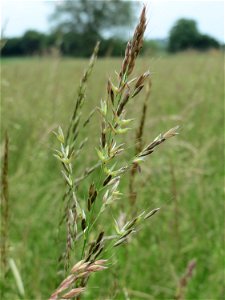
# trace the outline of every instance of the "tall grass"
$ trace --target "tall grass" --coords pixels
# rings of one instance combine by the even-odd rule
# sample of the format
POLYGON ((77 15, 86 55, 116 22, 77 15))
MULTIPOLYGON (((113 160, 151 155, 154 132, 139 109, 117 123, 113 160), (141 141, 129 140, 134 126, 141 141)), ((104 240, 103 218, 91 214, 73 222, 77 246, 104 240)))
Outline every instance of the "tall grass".
MULTIPOLYGON (((143 222, 152 217, 160 208, 149 210, 149 208, 144 209, 132 216, 127 215, 126 220, 122 223, 113 217, 115 230, 113 234, 106 234, 102 215, 119 201, 127 201, 120 189, 121 181, 128 171, 138 168, 147 156, 151 155, 158 146, 168 139, 176 135, 178 127, 174 127, 163 134, 158 135, 153 141, 144 146, 141 141, 146 112, 146 101, 145 101, 141 118, 141 123, 136 138, 137 142, 135 155, 130 157, 126 144, 122 142, 122 136, 133 128, 128 126, 134 120, 126 118, 126 107, 142 90, 151 72, 147 71, 136 78, 131 78, 138 56, 143 44, 143 38, 146 27, 146 8, 144 7, 132 39, 127 43, 124 59, 120 70, 117 74, 117 84, 109 79, 107 85, 107 98, 101 100, 100 105, 96 110, 100 116, 101 131, 99 144, 96 149, 98 160, 96 167, 91 171, 96 171, 98 175, 90 180, 86 177, 85 187, 88 183, 89 188, 82 198, 79 193, 83 181, 77 182, 74 172, 75 166, 74 161, 82 152, 87 137, 77 146, 77 137, 81 130, 79 126, 80 122, 81 110, 85 97, 86 83, 92 70, 98 49, 98 44, 95 48, 88 68, 85 72, 80 85, 74 111, 66 137, 60 126, 55 134, 61 146, 56 152, 55 156, 61 163, 62 167, 61 171, 67 187, 64 198, 65 204, 66 239, 65 264, 65 271, 69 268, 74 260, 71 256, 72 252, 80 253, 80 259, 71 270, 69 275, 62 282, 52 295, 51 299, 80 297, 80 293, 84 292, 91 273, 105 269, 108 262, 108 252, 113 253, 113 249, 128 242, 131 236, 135 234, 141 227, 143 222), (99 233, 96 229, 97 223, 101 229, 99 233)), ((124 206, 125 214, 129 210, 124 206)), ((87 176, 92 172, 86 172, 87 176)))
POLYGON ((9 240, 9 194, 8 173, 8 163, 9 149, 8 142, 9 144, 8 135, 6 131, 5 136, 4 145, 3 160, 2 164, 1 185, 1 266, 3 274, 5 274, 7 269, 8 262, 9 240))
MULTIPOLYGON (((174 299, 188 263, 195 259, 196 265, 192 276, 183 290, 185 299, 223 299, 223 220, 223 198, 223 126, 224 116, 222 111, 223 95, 223 56, 220 52, 200 54, 196 53, 185 53, 173 56, 157 58, 139 58, 134 71, 137 75, 146 72, 146 66, 150 66, 152 83, 151 96, 147 110, 143 141, 147 141, 168 126, 172 128, 174 123, 182 124, 182 135, 162 146, 141 165, 142 174, 135 177, 135 187, 137 194, 136 207, 139 212, 145 207, 161 207, 160 214, 153 218, 148 226, 143 226, 134 239, 130 240, 128 245, 110 253, 108 257, 107 270, 91 274, 88 283, 88 287, 82 297, 86 299, 126 298, 137 299, 174 299), (178 210, 178 233, 174 222, 178 210)), ((28 58, 3 61, 1 87, 2 105, 1 149, 4 153, 4 132, 7 127, 10 140, 10 155, 8 176, 10 184, 10 221, 9 233, 11 257, 15 259, 24 284, 27 299, 47 299, 51 293, 66 276, 58 271, 57 258, 65 247, 65 239, 59 240, 57 224, 61 219, 59 212, 65 188, 52 152, 58 145, 51 133, 58 123, 66 131, 74 103, 74 94, 79 84, 80 75, 87 64, 87 60, 59 59, 57 71, 53 76, 55 59, 28 58)), ((99 59, 90 78, 86 92, 88 101, 84 102, 80 125, 84 123, 89 113, 99 103, 109 70, 120 69, 121 61, 117 59, 99 59)), ((106 235, 114 233, 111 224, 112 216, 122 223, 124 219, 124 206, 129 196, 127 192, 128 177, 123 177, 120 187, 125 196, 102 215, 106 235)), ((99 136, 92 135, 77 160, 76 171, 82 178, 83 170, 83 161, 88 166, 95 165, 97 155, 88 155, 89 150, 98 146, 99 136)), ((1 284, 1 289, 4 293, 4 299, 21 299, 11 272, 7 272, 7 285, 1 284)), ((144 95, 143 91, 125 107, 130 118, 140 118, 144 95)), ((89 123, 78 138, 78 144, 84 139, 88 132, 99 132, 99 115, 95 113, 89 123)), ((130 158, 136 149, 131 150, 136 132, 130 129, 123 137, 123 141, 128 145, 130 158)), ((79 194, 84 201, 90 187, 82 182, 79 194)), ((94 171, 89 177, 90 182, 99 176, 94 171)), ((74 264, 81 258, 73 252, 74 264)), ((101 225, 96 223, 96 234, 101 231, 101 225)), ((138 128, 139 120, 133 120, 133 127, 138 128)))

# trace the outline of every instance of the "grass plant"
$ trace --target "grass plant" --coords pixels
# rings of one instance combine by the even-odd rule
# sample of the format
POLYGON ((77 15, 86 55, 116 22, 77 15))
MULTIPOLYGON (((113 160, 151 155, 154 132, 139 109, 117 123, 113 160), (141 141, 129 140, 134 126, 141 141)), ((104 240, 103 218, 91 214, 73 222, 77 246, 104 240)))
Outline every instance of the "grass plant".
POLYGON ((106 236, 104 226, 101 222, 103 214, 124 197, 120 189, 121 180, 129 170, 140 168, 139 164, 157 148, 163 142, 177 134, 178 127, 174 127, 163 134, 158 135, 152 142, 143 147, 141 140, 147 105, 145 101, 141 118, 141 122, 137 137, 138 143, 136 147, 135 157, 128 157, 129 153, 125 143, 121 143, 121 137, 131 129, 127 127, 133 120, 126 118, 126 105, 140 93, 146 80, 150 74, 148 70, 136 78, 131 78, 138 56, 143 44, 143 38, 146 27, 146 6, 141 13, 140 18, 132 39, 127 43, 124 59, 120 70, 117 74, 117 84, 109 79, 107 85, 107 98, 101 100, 100 105, 97 110, 100 116, 101 129, 99 145, 96 149, 98 160, 95 171, 99 174, 91 181, 87 178, 89 187, 83 199, 80 198, 79 191, 80 186, 83 182, 75 183, 75 176, 73 170, 75 166, 73 160, 81 154, 86 138, 76 150, 76 142, 79 131, 81 110, 85 97, 86 83, 92 69, 97 54, 98 44, 94 50, 89 67, 82 78, 73 115, 66 136, 60 126, 56 135, 61 147, 55 155, 62 165, 62 172, 67 188, 64 199, 66 203, 65 213, 67 237, 65 259, 65 270, 71 265, 71 252, 80 252, 80 259, 71 270, 71 275, 64 279, 57 290, 52 294, 51 299, 56 299, 61 292, 67 290, 63 298, 77 297, 85 290, 92 268, 97 271, 105 268, 98 262, 107 262, 104 257, 115 248, 127 242, 133 234, 137 232, 144 221, 152 217, 159 209, 144 209, 122 225, 114 218, 115 233, 106 236), (78 276, 74 274, 77 265, 82 267, 82 275, 78 276), (96 235, 96 223, 103 229, 96 235), (94 240, 90 235, 97 236, 94 240))
POLYGON ((1 185, 1 268, 4 275, 5 275, 7 269, 8 263, 9 240, 9 194, 8 173, 8 164, 9 148, 8 143, 9 145, 8 135, 6 131, 5 136, 4 145, 3 160, 2 164, 1 185))
MULTIPOLYGON (((195 258, 196 264, 192 276, 183 290, 185 299, 223 299, 224 292, 223 285, 224 270, 223 231, 224 214, 222 209, 224 193, 223 187, 224 166, 223 162, 224 120, 223 107, 224 89, 223 52, 209 52, 203 53, 185 52, 171 56, 138 57, 133 74, 145 74, 147 65, 151 71, 151 97, 146 115, 143 141, 147 142, 165 128, 173 127, 175 122, 182 125, 182 133, 178 138, 164 143, 141 164, 142 173, 135 176, 136 206, 137 215, 145 208, 153 209, 160 207, 160 214, 152 218, 148 226, 145 222, 134 238, 129 238, 127 247, 113 247, 104 258, 109 260, 104 264, 108 269, 90 274, 86 291, 80 294, 83 299, 174 299, 178 292, 179 282, 189 262, 195 258), (175 224, 175 216, 178 217, 178 236, 175 224)), ((24 286, 25 296, 20 295, 13 272, 7 272, 6 280, 1 278, 1 292, 4 299, 48 299, 64 279, 68 277, 72 268, 81 258, 81 250, 71 252, 71 264, 67 273, 59 272, 58 257, 65 249, 65 241, 66 233, 63 226, 59 229, 57 225, 62 218, 64 207, 62 199, 66 187, 59 174, 59 168, 52 154, 58 143, 51 132, 60 124, 66 134, 74 106, 74 96, 79 86, 79 79, 88 62, 83 59, 61 58, 56 62, 55 57, 41 58, 34 57, 23 59, 19 58, 2 60, 1 101, 1 162, 4 156, 4 133, 6 129, 10 138, 8 176, 10 194, 9 253, 15 262, 24 286)), ((95 148, 99 148, 100 126, 100 113, 94 113, 87 126, 83 128, 83 124, 93 109, 98 105, 110 70, 121 70, 121 59, 106 58, 98 60, 88 80, 88 86, 80 120, 80 134, 77 138, 78 146, 90 132, 91 136, 84 146, 75 163, 76 181, 83 177, 85 169, 95 165, 98 161, 95 148)), ((90 242, 97 240, 99 233, 104 232, 104 237, 114 235, 113 218, 123 227, 125 223, 132 220, 121 206, 129 207, 128 200, 129 169, 126 176, 122 176, 119 187, 123 195, 121 199, 107 208, 95 224, 90 235, 90 242)), ((127 117, 134 119, 131 127, 138 129, 144 89, 126 105, 127 117)), ((134 143, 135 129, 116 136, 127 146, 121 156, 121 166, 135 154, 134 143)), ((89 188, 91 184, 99 176, 97 168, 85 180, 81 179, 78 191, 79 199, 87 212, 89 188)), ((98 198, 95 202, 95 211, 100 210, 98 198)))

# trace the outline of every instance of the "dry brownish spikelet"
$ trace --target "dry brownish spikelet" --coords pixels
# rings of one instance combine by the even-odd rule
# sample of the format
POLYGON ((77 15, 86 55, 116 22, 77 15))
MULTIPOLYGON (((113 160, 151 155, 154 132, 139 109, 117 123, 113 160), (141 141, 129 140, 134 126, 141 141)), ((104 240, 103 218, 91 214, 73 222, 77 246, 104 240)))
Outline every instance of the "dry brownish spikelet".
POLYGON ((187 286, 189 281, 193 276, 193 272, 196 266, 196 262, 195 260, 191 260, 188 264, 184 274, 183 275, 180 279, 179 282, 177 289, 176 295, 175 296, 175 300, 184 300, 185 298, 185 290, 187 286))
POLYGON ((156 147, 168 139, 175 136, 179 134, 178 132, 179 126, 175 126, 177 127, 172 128, 163 134, 159 134, 154 140, 153 142, 152 142, 143 149, 137 156, 139 158, 146 156, 150 154, 154 151, 156 147))
POLYGON ((139 23, 136 28, 133 36, 132 40, 127 43, 127 46, 125 52, 125 57, 123 61, 122 66, 120 73, 120 78, 122 79, 125 74, 130 75, 132 72, 134 68, 136 59, 142 47, 143 43, 143 38, 146 27, 146 8, 144 5, 139 21, 139 23))
POLYGON ((85 287, 81 286, 81 287, 74 288, 75 284, 79 280, 87 279, 90 275, 91 273, 96 272, 103 270, 107 268, 104 264, 108 261, 103 259, 101 260, 97 260, 93 262, 86 262, 82 260, 75 264, 72 268, 69 275, 63 280, 59 286, 52 294, 49 299, 50 300, 65 299, 71 299, 77 296, 85 291, 85 287))

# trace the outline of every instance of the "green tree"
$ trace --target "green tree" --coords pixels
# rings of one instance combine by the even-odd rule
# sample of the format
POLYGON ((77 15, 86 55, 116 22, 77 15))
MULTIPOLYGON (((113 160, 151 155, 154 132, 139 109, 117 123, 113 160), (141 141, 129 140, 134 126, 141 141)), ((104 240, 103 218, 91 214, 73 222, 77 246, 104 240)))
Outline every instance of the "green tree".
POLYGON ((168 44, 168 50, 171 52, 175 52, 185 50, 190 48, 198 50, 207 50, 211 48, 219 48, 220 46, 219 42, 210 36, 209 36, 205 34, 201 34, 198 30, 196 23, 194 20, 183 19, 179 19, 172 28, 170 32, 168 44))
POLYGON ((5 40, 5 44, 3 48, 1 50, 1 55, 4 56, 9 56, 7 57, 14 56, 20 56, 24 55, 24 50, 22 46, 22 39, 20 38, 6 38, 5 40))
POLYGON ((21 39, 22 46, 21 44, 24 54, 29 55, 37 54, 41 54, 44 49, 46 46, 46 36, 42 33, 32 30, 27 30, 21 39))
POLYGON ((220 45, 218 41, 211 37, 207 35, 203 34, 201 34, 198 38, 195 45, 195 48, 201 50, 207 50, 213 48, 217 49, 220 48, 220 45))
POLYGON ((125 38, 131 25, 135 20, 134 16, 135 12, 134 8, 138 5, 129 1, 115 0, 94 1, 90 0, 77 0, 75 1, 67 0, 55 6, 55 10, 51 18, 53 22, 54 31, 59 33, 62 37, 63 42, 62 45, 62 53, 84 56, 89 56, 97 40, 99 40, 112 37, 116 32, 117 36, 125 38))
POLYGON ((179 19, 172 28, 169 35, 168 48, 170 52, 175 52, 183 50, 190 48, 194 48, 194 46, 199 36, 199 34, 196 23, 194 20, 183 19, 179 19))

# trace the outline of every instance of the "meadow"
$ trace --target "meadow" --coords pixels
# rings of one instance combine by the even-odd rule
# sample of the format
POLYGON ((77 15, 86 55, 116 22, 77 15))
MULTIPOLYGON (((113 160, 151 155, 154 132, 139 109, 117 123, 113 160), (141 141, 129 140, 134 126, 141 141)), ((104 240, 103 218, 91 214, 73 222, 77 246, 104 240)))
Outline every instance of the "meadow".
MULTIPOLYGON (((136 209, 161 207, 160 211, 125 246, 118 248, 116 254, 112 254, 109 268, 92 276, 87 290, 81 298, 86 299, 175 299, 179 282, 190 261, 195 260, 196 265, 185 289, 184 299, 215 300, 224 298, 224 261, 223 226, 224 222, 223 201, 223 175, 224 169, 223 146, 224 117, 223 110, 224 87, 223 54, 219 52, 212 52, 201 54, 191 52, 170 56, 142 57, 137 60, 135 72, 138 75, 149 69, 151 73, 152 87, 149 99, 144 136, 146 142, 153 140, 159 133, 177 125, 181 126, 179 135, 160 146, 142 166, 142 172, 136 179, 137 197, 136 209)), ((5 129, 9 137, 9 210, 10 216, 9 239, 9 256, 15 260, 24 285, 25 296, 20 296, 11 270, 6 273, 6 280, 1 282, 2 299, 47 299, 61 281, 58 260, 64 246, 59 238, 59 222, 63 204, 62 199, 64 185, 61 177, 59 164, 53 155, 57 143, 53 132, 59 124, 65 130, 72 113, 80 79, 87 64, 86 60, 48 57, 42 58, 13 59, 2 61, 1 96, 1 159, 3 151, 5 129)), ((97 60, 87 88, 87 100, 84 105, 83 118, 106 96, 107 78, 114 76, 114 71, 119 70, 122 59, 114 59, 107 58, 97 60)), ((95 114, 81 135, 90 137, 74 170, 77 174, 97 160, 95 148, 98 143, 100 129, 99 116, 95 114)), ((136 119, 132 125, 137 128, 145 92, 144 89, 134 101, 129 103, 128 110, 131 117, 136 119)), ((128 199, 127 180, 123 184, 124 197, 114 205, 113 215, 117 217, 121 211, 129 211, 130 207, 128 199)), ((134 143, 134 131, 130 131, 125 141, 133 152, 134 143)), ((105 218, 106 227, 112 223, 112 216, 109 212, 105 218)))

